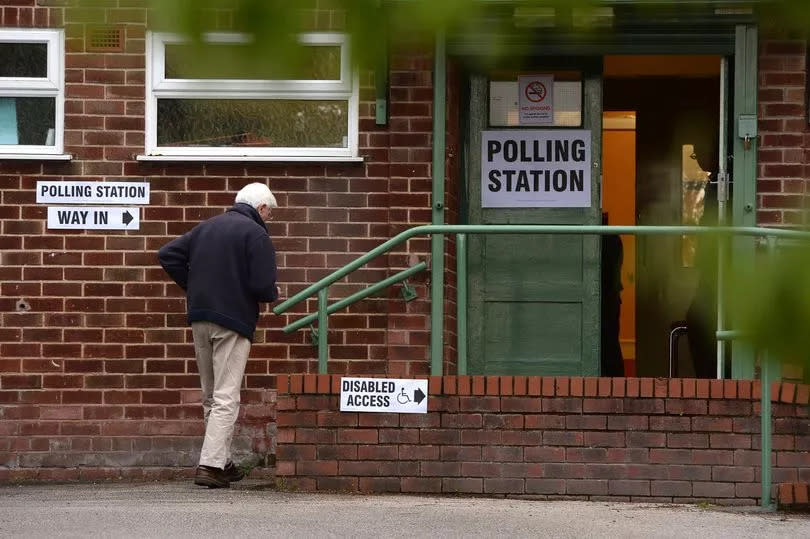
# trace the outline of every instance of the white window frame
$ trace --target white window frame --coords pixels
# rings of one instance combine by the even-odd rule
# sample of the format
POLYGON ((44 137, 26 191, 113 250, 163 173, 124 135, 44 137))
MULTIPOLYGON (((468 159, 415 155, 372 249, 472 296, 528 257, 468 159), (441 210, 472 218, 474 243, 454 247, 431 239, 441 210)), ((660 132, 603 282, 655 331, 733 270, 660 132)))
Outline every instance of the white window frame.
MULTIPOLYGON (((146 43, 147 66, 146 73, 146 155, 138 156, 137 160, 171 160, 226 161, 247 160, 290 161, 358 161, 359 100, 358 91, 358 74, 351 67, 348 37, 341 33, 305 33, 299 35, 299 43, 340 47, 340 78, 335 80, 313 80, 167 79, 165 75, 165 44, 188 42, 182 35, 159 32, 148 32, 146 43), (346 100, 348 104, 347 148, 256 147, 207 147, 157 146, 157 102, 159 98, 192 99, 251 99, 346 100)), ((205 33, 204 40, 210 43, 242 43, 250 41, 243 33, 205 33)))
POLYGON ((65 48, 65 37, 63 29, 40 29, 0 28, 0 42, 29 43, 45 43, 47 47, 47 77, 0 77, 0 97, 46 97, 55 99, 55 110, 54 145, 0 145, 0 159, 70 159, 71 155, 64 155, 64 144, 65 48))

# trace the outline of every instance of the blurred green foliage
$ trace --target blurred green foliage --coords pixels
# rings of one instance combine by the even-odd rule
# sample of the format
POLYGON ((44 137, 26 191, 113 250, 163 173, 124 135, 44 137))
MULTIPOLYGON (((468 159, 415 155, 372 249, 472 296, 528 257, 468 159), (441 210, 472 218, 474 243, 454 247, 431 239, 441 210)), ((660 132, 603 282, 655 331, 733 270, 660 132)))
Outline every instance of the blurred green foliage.
POLYGON ((727 284, 729 313, 734 322, 735 328, 751 339, 757 349, 768 352, 781 361, 796 364, 810 364, 810 242, 789 240, 780 242, 772 249, 760 244, 753 265, 745 266, 736 263, 730 271, 727 284))

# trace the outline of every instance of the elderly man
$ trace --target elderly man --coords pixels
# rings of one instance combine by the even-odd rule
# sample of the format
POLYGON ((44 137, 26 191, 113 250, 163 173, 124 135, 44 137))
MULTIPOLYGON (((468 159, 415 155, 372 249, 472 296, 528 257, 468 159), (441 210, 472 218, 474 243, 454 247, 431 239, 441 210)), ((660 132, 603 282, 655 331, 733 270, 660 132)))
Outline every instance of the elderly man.
POLYGON ((236 194, 235 205, 223 214, 204 221, 182 236, 163 246, 158 254, 161 265, 173 280, 186 292, 188 317, 192 330, 201 385, 206 431, 194 483, 211 488, 225 488, 244 476, 231 460, 230 446, 240 402, 240 388, 259 313, 259 303, 277 300, 275 250, 265 225, 272 209, 278 205, 267 185, 252 182, 236 194))

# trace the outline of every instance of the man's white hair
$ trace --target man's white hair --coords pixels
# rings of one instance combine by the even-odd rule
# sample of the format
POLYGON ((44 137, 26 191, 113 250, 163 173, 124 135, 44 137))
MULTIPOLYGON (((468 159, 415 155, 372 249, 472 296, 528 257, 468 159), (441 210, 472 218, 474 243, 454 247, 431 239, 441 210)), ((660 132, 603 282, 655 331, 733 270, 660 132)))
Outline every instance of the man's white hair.
POLYGON ((266 184, 256 182, 247 185, 238 192, 235 198, 235 203, 245 203, 250 205, 256 209, 263 204, 271 208, 278 207, 277 202, 273 194, 266 184))

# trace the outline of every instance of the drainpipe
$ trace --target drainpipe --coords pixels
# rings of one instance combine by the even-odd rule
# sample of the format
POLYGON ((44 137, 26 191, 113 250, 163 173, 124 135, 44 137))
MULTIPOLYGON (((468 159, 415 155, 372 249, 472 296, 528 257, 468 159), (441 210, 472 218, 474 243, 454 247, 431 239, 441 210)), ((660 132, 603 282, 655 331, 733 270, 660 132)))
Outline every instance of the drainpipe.
MULTIPOLYGON (((446 83, 446 47, 444 30, 439 30, 436 34, 435 41, 433 85, 434 89, 433 104, 432 151, 432 225, 445 225, 444 213, 445 167, 446 142, 445 137, 446 83)), ((437 376, 442 374, 443 364, 443 313, 444 299, 444 234, 432 234, 431 239, 431 320, 430 347, 431 375, 437 376)))

